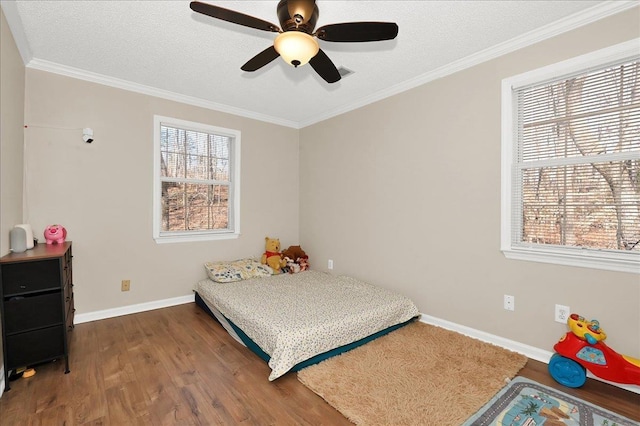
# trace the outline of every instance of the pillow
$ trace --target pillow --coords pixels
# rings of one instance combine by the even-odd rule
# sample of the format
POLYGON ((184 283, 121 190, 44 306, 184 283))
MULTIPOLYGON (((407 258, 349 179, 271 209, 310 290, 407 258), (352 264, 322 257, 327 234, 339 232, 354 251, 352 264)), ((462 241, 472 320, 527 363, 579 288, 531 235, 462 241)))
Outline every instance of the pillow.
POLYGON ((230 262, 226 261, 208 262, 204 264, 208 277, 215 282, 226 283, 239 281, 259 277, 268 276, 272 274, 272 269, 266 265, 261 264, 260 262, 254 259, 241 259, 230 262))

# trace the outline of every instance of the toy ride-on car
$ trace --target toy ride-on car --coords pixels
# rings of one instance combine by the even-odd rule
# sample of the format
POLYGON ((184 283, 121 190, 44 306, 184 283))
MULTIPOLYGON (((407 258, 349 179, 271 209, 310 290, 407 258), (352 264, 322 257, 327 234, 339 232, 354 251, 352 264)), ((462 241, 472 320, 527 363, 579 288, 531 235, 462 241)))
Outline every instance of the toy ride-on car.
POLYGON ((548 369, 554 380, 565 386, 574 388, 581 387, 586 381, 586 369, 598 377, 609 381, 624 384, 640 385, 640 359, 619 354, 605 344, 606 334, 600 327, 597 320, 588 321, 576 314, 571 314, 567 321, 570 331, 565 334, 554 346, 555 353, 549 362, 548 369))

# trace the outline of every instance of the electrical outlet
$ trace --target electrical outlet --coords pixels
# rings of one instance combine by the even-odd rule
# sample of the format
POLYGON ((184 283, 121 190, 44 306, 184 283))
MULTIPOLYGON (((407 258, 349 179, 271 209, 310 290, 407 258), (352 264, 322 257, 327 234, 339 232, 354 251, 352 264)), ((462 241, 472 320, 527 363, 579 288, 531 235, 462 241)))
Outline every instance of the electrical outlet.
POLYGON ((328 268, 329 270, 333 270, 333 261, 334 260, 330 259, 328 261, 328 268))
POLYGON ((562 305, 556 304, 555 307, 555 321, 561 323, 566 324, 568 319, 570 315, 570 307, 562 305))
POLYGON ((130 280, 122 280, 121 287, 121 291, 130 291, 130 280))
POLYGON ((504 295, 504 308, 505 310, 514 311, 515 309, 515 297, 510 295, 504 295))

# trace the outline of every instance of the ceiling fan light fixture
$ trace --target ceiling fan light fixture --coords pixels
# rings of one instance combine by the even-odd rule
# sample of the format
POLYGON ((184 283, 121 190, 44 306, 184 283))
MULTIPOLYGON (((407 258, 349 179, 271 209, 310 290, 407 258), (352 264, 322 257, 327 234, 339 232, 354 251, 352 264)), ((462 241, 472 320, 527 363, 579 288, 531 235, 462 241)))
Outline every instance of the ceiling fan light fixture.
POLYGON ((253 72, 272 62, 280 55, 285 62, 295 67, 309 63, 315 72, 327 83, 335 83, 347 74, 338 70, 333 62, 319 46, 317 38, 327 42, 367 42, 391 40, 397 37, 398 25, 392 22, 348 22, 325 25, 320 28, 315 28, 320 13, 315 0, 279 0, 276 10, 280 27, 258 18, 235 11, 194 0, 190 2, 190 8, 194 11, 221 20, 263 31, 279 33, 273 44, 262 51, 241 66, 242 71, 253 72))
POLYGON ((274 48, 287 63, 295 67, 303 65, 309 62, 319 51, 319 46, 315 38, 306 33, 299 31, 289 31, 278 34, 274 42, 274 48))

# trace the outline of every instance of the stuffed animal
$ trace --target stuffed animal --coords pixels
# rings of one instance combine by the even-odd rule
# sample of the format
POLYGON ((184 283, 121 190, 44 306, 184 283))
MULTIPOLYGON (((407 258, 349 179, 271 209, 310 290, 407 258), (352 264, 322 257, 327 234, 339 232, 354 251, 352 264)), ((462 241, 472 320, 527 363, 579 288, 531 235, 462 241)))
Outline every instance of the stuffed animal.
POLYGON ((300 265, 294 262, 294 260, 293 260, 288 257, 284 257, 284 258, 286 262, 286 267, 282 270, 291 274, 300 272, 300 265))
POLYGON ((282 255, 291 259, 296 262, 298 262, 298 259, 308 259, 308 257, 304 251, 301 247, 302 246, 296 245, 298 246, 291 246, 287 249, 282 251, 282 255))
POLYGON ((299 272, 301 272, 306 270, 309 268, 308 259, 306 258, 299 258, 297 262, 297 263, 299 266, 299 272))
POLYGON ((55 243, 61 244, 64 243, 67 233, 66 229, 61 225, 53 224, 55 225, 50 225, 45 228, 44 233, 45 240, 48 245, 55 243))
POLYGON ((265 239, 265 244, 266 250, 261 259, 261 263, 268 265, 272 269, 274 274, 279 274, 282 268, 286 266, 286 262, 285 260, 280 252, 280 248, 281 248, 279 239, 272 239, 267 236, 265 239))
POLYGON ((302 246, 296 245, 298 246, 291 246, 287 249, 283 250, 282 254, 287 261, 285 269, 290 273, 296 273, 301 272, 308 269, 308 256, 301 247, 302 246))

